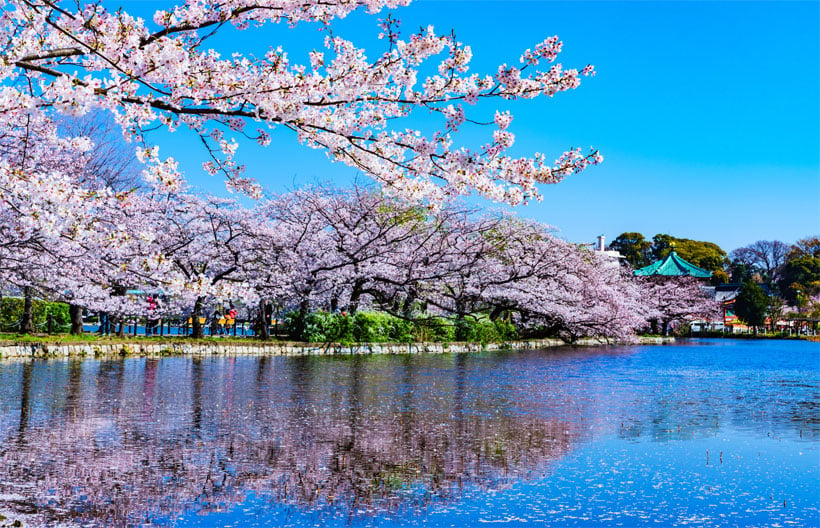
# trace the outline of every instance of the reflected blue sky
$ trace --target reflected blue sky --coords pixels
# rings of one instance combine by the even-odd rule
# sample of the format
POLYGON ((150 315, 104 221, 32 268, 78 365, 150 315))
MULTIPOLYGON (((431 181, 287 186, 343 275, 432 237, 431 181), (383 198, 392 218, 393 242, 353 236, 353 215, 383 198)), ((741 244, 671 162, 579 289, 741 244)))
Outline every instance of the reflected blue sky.
POLYGON ((535 522, 561 526, 644 525, 682 526, 819 524, 820 520, 820 347, 808 342, 707 340, 669 346, 611 347, 455 355, 277 358, 246 357, 2 362, 0 370, 0 511, 23 515, 29 527, 61 521, 69 526, 122 526, 145 523, 160 526, 450 526, 502 523, 510 527, 535 522))

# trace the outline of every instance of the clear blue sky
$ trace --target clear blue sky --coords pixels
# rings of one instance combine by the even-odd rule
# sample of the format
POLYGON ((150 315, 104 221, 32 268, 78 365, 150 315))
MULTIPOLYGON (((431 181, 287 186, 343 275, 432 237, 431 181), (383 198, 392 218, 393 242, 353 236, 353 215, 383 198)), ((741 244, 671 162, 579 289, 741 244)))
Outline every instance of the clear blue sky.
MULTIPOLYGON (((449 1, 421 0, 394 12, 402 21, 402 35, 432 23, 440 33, 454 29, 459 40, 473 47, 473 71, 491 74, 501 62, 516 63, 523 50, 556 33, 565 42, 560 61, 569 68, 594 63, 598 74, 572 93, 511 104, 517 155, 542 151, 552 158, 570 146, 598 147, 606 162, 557 185, 543 187, 544 202, 518 208, 518 214, 555 225, 566 239, 583 243, 605 233, 609 241, 623 231, 638 231, 649 237, 657 233, 716 242, 728 251, 760 239, 779 239, 789 243, 820 230, 820 2, 575 2, 449 1)), ((267 150, 243 143, 237 154, 247 162, 248 174, 259 178, 274 192, 317 181, 329 180, 347 184, 356 172, 340 164, 331 164, 322 152, 305 149, 284 134, 267 150)), ((281 44, 291 50, 292 62, 308 63, 305 51, 320 46, 322 35, 310 27, 241 33, 244 49, 264 50, 281 44)), ((224 192, 220 179, 201 175, 200 164, 205 155, 181 136, 157 137, 164 154, 179 157, 190 181, 212 192, 224 192)), ((360 13, 340 22, 336 33, 372 50, 371 57, 382 51, 375 17, 360 13)), ((126 9, 157 7, 162 3, 125 1, 126 9)), ((475 130, 476 138, 490 130, 475 130)))

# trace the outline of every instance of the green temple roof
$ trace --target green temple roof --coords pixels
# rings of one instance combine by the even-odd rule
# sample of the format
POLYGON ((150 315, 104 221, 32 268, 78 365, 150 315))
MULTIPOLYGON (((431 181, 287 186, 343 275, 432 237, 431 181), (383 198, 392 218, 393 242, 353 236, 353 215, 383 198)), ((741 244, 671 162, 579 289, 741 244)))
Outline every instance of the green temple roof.
POLYGON ((708 278, 712 276, 712 272, 705 270, 690 263, 679 257, 673 249, 666 257, 647 266, 634 271, 634 275, 639 276, 690 276, 700 278, 708 278))

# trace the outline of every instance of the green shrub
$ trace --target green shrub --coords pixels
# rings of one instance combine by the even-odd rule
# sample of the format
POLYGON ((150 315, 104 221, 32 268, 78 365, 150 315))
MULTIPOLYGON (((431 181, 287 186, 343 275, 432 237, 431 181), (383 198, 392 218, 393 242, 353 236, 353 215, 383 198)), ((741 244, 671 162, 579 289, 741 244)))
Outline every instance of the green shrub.
POLYGON ((357 312, 353 318, 353 339, 358 342, 415 342, 415 327, 414 323, 389 314, 378 312, 357 312))
POLYGON ((298 319, 298 312, 287 313, 285 320, 286 331, 295 339, 310 342, 325 342, 352 341, 351 325, 347 318, 340 315, 323 311, 311 312, 307 314, 302 325, 298 319))
POLYGON ((453 320, 442 317, 435 317, 415 323, 414 334, 415 340, 419 342, 450 342, 455 340, 455 328, 453 320))
MULTIPOLYGON (((32 316, 35 327, 38 331, 46 331, 45 327, 49 313, 53 315, 55 328, 56 331, 65 330, 70 324, 68 305, 64 303, 46 301, 34 299, 32 303, 32 316)), ((0 329, 7 331, 15 331, 19 328, 19 324, 23 314, 24 302, 24 298, 12 297, 3 297, 0 301, 0 329)))
POLYGON ((513 324, 509 322, 500 320, 494 321, 490 320, 488 316, 482 314, 477 316, 468 316, 460 320, 455 320, 455 336, 458 341, 467 341, 487 343, 488 342, 496 342, 514 339, 518 336, 517 330, 513 324))
POLYGON ((353 316, 354 326, 353 333, 354 339, 358 342, 385 342, 389 340, 390 326, 387 314, 368 312, 358 312, 353 316))
POLYGON ((398 342, 448 342, 456 340, 465 341, 495 342, 516 339, 519 335, 513 323, 502 321, 492 321, 485 315, 474 317, 467 317, 458 322, 454 318, 434 317, 414 322, 381 312, 361 311, 353 315, 318 311, 309 313, 301 324, 298 318, 298 312, 291 312, 285 315, 285 330, 294 339, 310 342, 369 343, 398 342))
POLYGON ((519 339, 519 333, 517 328, 512 322, 508 321, 496 320, 494 323, 497 334, 502 341, 516 340, 519 339))

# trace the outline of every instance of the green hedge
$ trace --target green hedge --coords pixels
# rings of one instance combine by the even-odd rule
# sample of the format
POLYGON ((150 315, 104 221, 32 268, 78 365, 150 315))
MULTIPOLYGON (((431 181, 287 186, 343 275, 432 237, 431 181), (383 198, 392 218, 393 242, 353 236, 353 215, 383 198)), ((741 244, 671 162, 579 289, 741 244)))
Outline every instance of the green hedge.
MULTIPOLYGON (((47 319, 49 313, 53 314, 55 327, 55 331, 63 331, 70 327, 69 309, 67 304, 63 303, 38 300, 34 299, 32 305, 32 315, 36 331, 45 331, 47 319)), ((0 301, 0 330, 5 331, 17 331, 23 314, 24 299, 13 297, 3 297, 0 301)))
POLYGON ((390 342, 434 342, 467 341, 496 342, 518 338, 517 330, 513 324, 505 321, 492 321, 485 315, 467 317, 458 323, 454 318, 434 317, 417 321, 410 321, 380 312, 361 311, 353 315, 318 311, 309 313, 301 326, 297 312, 291 312, 285 316, 285 330, 292 338, 308 342, 371 343, 390 342))
POLYGON ((496 342, 516 339, 518 336, 517 330, 512 323, 500 320, 492 321, 486 315, 472 316, 465 317, 462 321, 456 321, 455 330, 455 336, 458 341, 481 342, 485 343, 490 342, 496 342))

